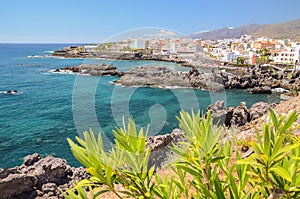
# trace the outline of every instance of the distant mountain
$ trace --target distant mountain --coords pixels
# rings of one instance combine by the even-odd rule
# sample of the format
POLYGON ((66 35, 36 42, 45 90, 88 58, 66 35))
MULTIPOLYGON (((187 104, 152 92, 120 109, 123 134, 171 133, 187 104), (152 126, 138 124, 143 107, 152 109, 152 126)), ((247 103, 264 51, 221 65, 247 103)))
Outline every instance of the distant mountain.
POLYGON ((195 33, 190 36, 195 39, 200 38, 204 39, 204 38, 213 40, 229 38, 240 38, 242 35, 247 34, 253 35, 254 37, 258 37, 265 36, 270 38, 279 39, 289 39, 296 40, 300 41, 300 19, 295 19, 297 20, 292 20, 287 22, 275 24, 259 25, 261 24, 251 24, 235 28, 225 28, 209 31, 204 31, 195 33))
POLYGON ((275 24, 272 24, 266 25, 254 32, 251 34, 256 37, 265 36, 270 38, 279 39, 290 39, 300 41, 300 19, 295 19, 297 20, 292 20, 287 22, 275 24))
POLYGON ((260 27, 261 29, 262 25, 256 24, 250 24, 248 25, 235 28, 225 28, 209 31, 194 33, 196 34, 191 35, 194 39, 198 38, 215 40, 219 39, 232 38, 240 38, 242 35, 251 33, 252 32, 257 31, 260 27))

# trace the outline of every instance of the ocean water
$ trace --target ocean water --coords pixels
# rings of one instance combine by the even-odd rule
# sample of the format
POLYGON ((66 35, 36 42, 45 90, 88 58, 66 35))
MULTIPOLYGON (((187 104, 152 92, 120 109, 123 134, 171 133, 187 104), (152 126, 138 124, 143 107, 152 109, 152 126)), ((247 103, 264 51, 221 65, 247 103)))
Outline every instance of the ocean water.
POLYGON ((160 89, 156 88, 126 88, 110 83, 118 78, 109 76, 99 77, 52 73, 48 70, 85 63, 103 63, 116 65, 120 70, 127 71, 135 66, 146 65, 164 65, 174 70, 188 70, 173 63, 146 61, 119 61, 95 59, 63 59, 43 56, 48 55, 54 50, 63 48, 67 44, 0 44, 0 91, 18 90, 18 95, 8 95, 0 94, 0 168, 11 167, 21 164, 24 156, 37 152, 43 155, 51 155, 64 158, 73 166, 79 165, 72 155, 67 142, 67 138, 73 139, 77 136, 81 136, 83 131, 91 129, 95 132, 101 132, 104 136, 107 148, 113 141, 111 130, 122 123, 122 115, 126 120, 130 116, 134 117, 138 127, 146 127, 150 123, 149 135, 170 133, 178 124, 176 118, 179 114, 180 109, 190 110, 195 109, 205 110, 207 106, 217 100, 225 100, 227 106, 236 106, 243 100, 250 106, 257 101, 274 102, 279 100, 279 95, 253 95, 241 90, 228 90, 222 93, 211 93, 206 91, 181 88, 160 89))

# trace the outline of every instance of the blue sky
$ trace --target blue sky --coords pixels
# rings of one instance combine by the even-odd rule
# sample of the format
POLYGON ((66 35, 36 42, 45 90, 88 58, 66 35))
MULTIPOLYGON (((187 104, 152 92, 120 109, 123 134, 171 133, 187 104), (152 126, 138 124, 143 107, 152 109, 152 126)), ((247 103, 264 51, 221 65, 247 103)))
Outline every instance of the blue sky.
POLYGON ((100 42, 117 33, 135 28, 144 27, 159 27, 171 29, 187 34, 203 30, 210 30, 225 27, 235 27, 252 23, 266 24, 282 22, 294 19, 300 18, 300 1, 294 0, 251 0, 247 1, 239 0, 204 0, 206 1, 198 0, 153 0, 149 1, 135 0, 121 1, 123 0, 24 0, 0 0, 0 42, 12 42, 43 43, 60 42, 58 43, 77 42, 100 42))

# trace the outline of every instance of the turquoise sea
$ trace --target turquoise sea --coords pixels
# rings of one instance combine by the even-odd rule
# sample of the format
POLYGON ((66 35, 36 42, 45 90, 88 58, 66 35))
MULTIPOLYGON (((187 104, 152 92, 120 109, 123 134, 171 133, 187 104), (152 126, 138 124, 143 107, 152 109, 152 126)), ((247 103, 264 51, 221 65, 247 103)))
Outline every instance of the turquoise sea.
POLYGON ((0 44, 0 91, 17 90, 19 94, 15 95, 0 94, 0 168, 11 167, 21 164, 24 156, 37 152, 43 155, 51 155, 64 158, 72 165, 77 166, 79 165, 73 157, 70 151, 66 139, 81 135, 82 131, 92 129, 97 132, 101 129, 108 147, 113 139, 111 130, 120 123, 123 114, 127 119, 129 115, 133 116, 139 126, 144 127, 150 123, 149 135, 169 133, 177 126, 176 118, 181 108, 188 110, 199 108, 202 112, 211 103, 219 99, 225 100, 227 106, 236 106, 243 100, 250 106, 257 101, 274 102, 279 100, 279 95, 252 95, 240 90, 228 90, 224 93, 216 94, 205 91, 181 88, 173 89, 143 88, 124 88, 110 83, 117 78, 108 76, 103 77, 81 76, 66 74, 54 74, 48 70, 84 63, 103 63, 116 65, 120 70, 127 71, 135 66, 146 65, 164 65, 174 70, 188 70, 172 63, 149 61, 118 61, 94 59, 63 59, 43 56, 51 54, 51 51, 67 46, 67 44, 0 44))

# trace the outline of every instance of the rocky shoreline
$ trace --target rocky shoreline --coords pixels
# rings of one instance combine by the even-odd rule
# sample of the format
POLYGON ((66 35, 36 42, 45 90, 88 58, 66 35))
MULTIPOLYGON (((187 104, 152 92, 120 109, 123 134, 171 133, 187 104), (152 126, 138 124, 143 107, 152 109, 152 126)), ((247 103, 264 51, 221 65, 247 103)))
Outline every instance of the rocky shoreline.
POLYGON ((218 101, 213 104, 207 107, 206 112, 210 111, 212 113, 213 123, 213 124, 224 125, 227 127, 240 127, 252 121, 257 119, 262 116, 268 112, 270 108, 274 108, 276 105, 276 103, 269 104, 264 102, 258 102, 254 104, 248 109, 245 102, 241 102, 239 106, 235 107, 231 107, 225 108, 224 105, 224 101, 218 101))
POLYGON ((106 64, 83 64, 75 66, 70 66, 63 68, 56 69, 51 72, 58 73, 75 73, 84 75, 101 76, 109 75, 114 76, 123 76, 124 74, 124 72, 117 70, 117 68, 115 66, 111 65, 107 66, 106 64))
MULTIPOLYGON (((282 88, 287 90, 291 90, 295 89, 300 90, 300 71, 289 72, 285 70, 276 72, 268 67, 254 66, 250 68, 242 69, 243 74, 234 76, 226 81, 225 82, 225 88, 248 89, 253 89, 252 92, 255 93, 270 93, 270 90, 274 88, 282 88)), ((226 75, 224 78, 226 79, 226 75)))
POLYGON ((142 66, 140 67, 136 67, 130 71, 124 74, 120 79, 115 81, 114 83, 123 85, 124 86, 129 86, 152 87, 164 88, 173 87, 184 87, 189 88, 202 89, 217 92, 224 91, 224 86, 222 83, 222 77, 214 73, 210 74, 204 74, 197 71, 199 70, 192 68, 189 72, 173 71, 165 67, 159 66, 142 66))
POLYGON ((85 168, 80 167, 78 168, 71 167, 66 160, 49 156, 42 158, 39 154, 35 153, 36 154, 30 155, 25 157, 22 165, 12 168, 0 169, 0 199, 35 199, 54 199, 63 198, 62 191, 73 187, 74 183, 90 176, 86 173, 85 168))
POLYGON ((164 55, 160 55, 148 54, 140 52, 134 52, 130 53, 126 52, 122 52, 102 51, 87 51, 81 46, 70 46, 62 49, 61 50, 57 50, 52 53, 52 56, 58 57, 71 58, 100 58, 104 59, 125 60, 141 60, 162 61, 169 62, 182 63, 186 63, 186 61, 180 59, 174 58, 169 58, 169 56, 164 55))
MULTIPOLYGON (((50 198, 52 199, 63 198, 62 192, 72 187, 74 183, 89 176, 84 168, 81 167, 77 168, 71 167, 66 160, 49 156, 43 158, 38 154, 34 154, 25 157, 22 165, 12 168, 0 169, 0 199, 18 199, 24 198, 31 199, 35 198, 42 199, 50 198)), ((209 106, 206 111, 212 111, 213 123, 224 125, 228 127, 232 126, 241 127, 250 122, 259 118, 268 112, 269 108, 277 106, 275 104, 269 104, 261 102, 252 105, 249 110, 244 102, 238 106, 225 108, 223 101, 217 101, 216 103, 209 106)), ((168 164, 168 161, 173 154, 168 147, 173 143, 178 143, 183 140, 182 137, 183 131, 179 129, 174 129, 172 133, 163 135, 151 136, 147 137, 146 142, 146 146, 152 148, 149 165, 155 165, 160 168, 168 164)))
POLYGON ((206 73, 206 74, 199 72, 197 68, 193 67, 187 72, 178 71, 174 71, 162 66, 138 66, 127 72, 119 71, 116 66, 103 64, 83 64, 75 66, 70 66, 53 70, 54 73, 67 73, 97 76, 111 75, 121 77, 113 83, 124 86, 147 87, 167 88, 178 87, 201 89, 216 92, 220 92, 226 89, 247 89, 252 94, 271 94, 275 90, 280 90, 284 92, 295 91, 300 91, 300 71, 289 72, 285 71, 276 72, 268 68, 258 67, 260 66, 243 69, 245 71, 238 75, 233 75, 222 72, 216 72, 213 68, 210 73, 206 73))
POLYGON ((213 70, 208 74, 201 73, 194 67, 191 68, 189 72, 172 71, 165 67, 159 66, 143 66, 139 67, 136 67, 123 75, 120 79, 115 81, 115 83, 125 86, 157 87, 159 88, 176 87, 185 87, 198 89, 202 89, 215 92, 220 92, 226 89, 248 89, 251 94, 271 94, 273 89, 279 89, 286 91, 300 90, 300 71, 296 71, 292 73, 285 71, 283 71, 276 73, 272 70, 258 67, 247 68, 244 74, 238 76, 226 74, 222 72, 216 72, 213 70))
MULTIPOLYGON (((181 63, 183 66, 192 68, 187 75, 181 72, 174 72, 159 66, 157 68, 150 66, 146 68, 144 67, 137 67, 125 74, 115 68, 107 69, 101 69, 101 64, 92 67, 90 66, 80 66, 58 69, 53 72, 68 71, 77 72, 85 74, 96 75, 110 75, 123 76, 115 83, 119 83, 125 86, 140 86, 161 87, 163 88, 171 86, 186 87, 201 89, 218 92, 227 89, 249 89, 249 92, 253 94, 270 94, 274 88, 282 88, 286 90, 300 90, 300 71, 290 72, 286 70, 280 71, 276 71, 271 68, 263 66, 241 67, 229 67, 225 68, 236 75, 229 76, 228 74, 222 73, 217 74, 213 72, 212 75, 205 75, 197 71, 197 66, 192 63, 187 63, 186 61, 175 58, 170 58, 165 55, 155 55, 142 52, 137 52, 127 53, 95 50, 89 51, 85 50, 84 46, 70 46, 53 52, 52 56, 56 56, 68 58, 100 58, 126 60, 145 60, 164 61, 177 63, 181 63), (106 70, 113 70, 110 72, 106 70), (99 68, 99 70, 94 68, 99 68)), ((211 67, 213 70, 219 67, 211 67)))

